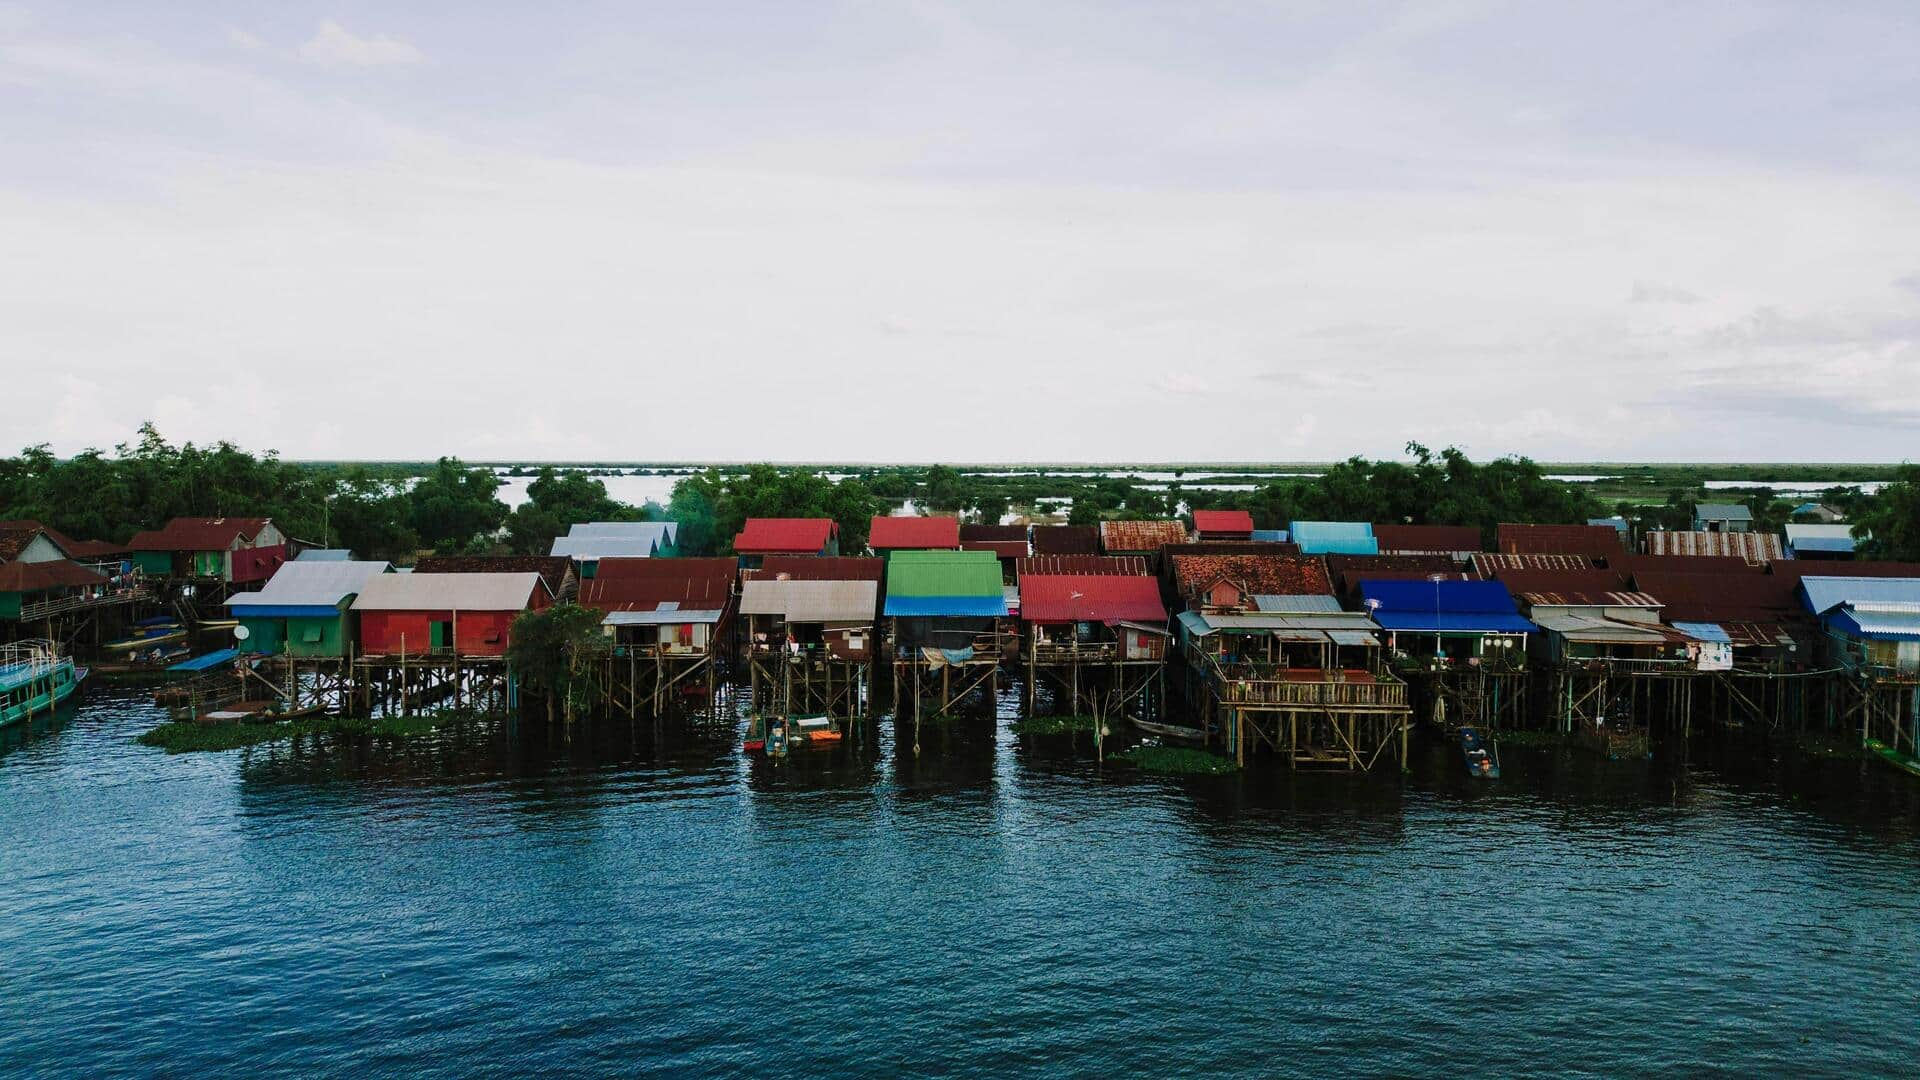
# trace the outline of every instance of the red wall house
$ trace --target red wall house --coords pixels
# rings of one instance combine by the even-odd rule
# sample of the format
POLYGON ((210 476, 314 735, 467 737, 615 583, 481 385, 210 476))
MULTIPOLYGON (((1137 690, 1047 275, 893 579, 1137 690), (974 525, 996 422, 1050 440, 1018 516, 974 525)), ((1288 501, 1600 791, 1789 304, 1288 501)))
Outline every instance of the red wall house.
POLYGON ((362 652, 371 655, 419 654, 429 652, 479 657, 504 655, 509 643, 511 622, 525 611, 544 609, 553 599, 537 573, 517 573, 391 574, 370 579, 354 602, 362 652))

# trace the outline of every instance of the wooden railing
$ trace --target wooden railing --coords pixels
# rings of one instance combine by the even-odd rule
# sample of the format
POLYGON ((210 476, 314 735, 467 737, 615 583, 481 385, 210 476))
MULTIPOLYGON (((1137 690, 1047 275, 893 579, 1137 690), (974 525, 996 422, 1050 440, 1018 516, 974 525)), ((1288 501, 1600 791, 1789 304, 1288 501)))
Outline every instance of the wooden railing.
POLYGON ((1336 681, 1330 677, 1321 681, 1240 677, 1229 674, 1221 687, 1222 700, 1231 704, 1264 704, 1309 707, 1342 708, 1405 708, 1407 704, 1406 685, 1397 681, 1336 681))
POLYGON ((145 587, 141 586, 106 593, 98 596, 70 596, 21 605, 20 621, 37 620, 77 611, 125 604, 150 599, 153 593, 145 587))

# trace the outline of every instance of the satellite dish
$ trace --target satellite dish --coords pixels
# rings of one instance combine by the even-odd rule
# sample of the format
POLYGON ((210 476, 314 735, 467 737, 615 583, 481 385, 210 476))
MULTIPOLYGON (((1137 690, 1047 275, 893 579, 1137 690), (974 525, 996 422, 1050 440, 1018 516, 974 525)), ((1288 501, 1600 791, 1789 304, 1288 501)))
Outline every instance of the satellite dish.
POLYGON ((237 641, 246 641, 251 635, 251 631, 246 625, 239 625, 234 628, 233 634, 237 641))

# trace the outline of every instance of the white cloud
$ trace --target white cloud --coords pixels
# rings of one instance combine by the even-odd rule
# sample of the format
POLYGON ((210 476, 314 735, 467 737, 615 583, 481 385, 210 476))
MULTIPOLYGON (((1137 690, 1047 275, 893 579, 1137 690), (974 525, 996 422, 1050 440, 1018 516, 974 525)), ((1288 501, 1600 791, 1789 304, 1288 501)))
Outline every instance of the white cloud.
POLYGON ((254 52, 261 52, 268 51, 271 47, 266 41, 247 31, 233 26, 227 26, 223 28, 226 39, 232 44, 244 50, 254 52))
POLYGON ((372 67, 420 64, 426 59, 424 54, 411 43, 380 33, 365 37, 355 35, 336 22, 327 20, 322 22, 316 34, 298 47, 298 56, 311 63, 328 67, 372 67))
POLYGON ((1701 297, 1687 290, 1674 286, 1645 281, 1636 281, 1629 298, 1629 302, 1639 304, 1692 304, 1700 302, 1701 297))

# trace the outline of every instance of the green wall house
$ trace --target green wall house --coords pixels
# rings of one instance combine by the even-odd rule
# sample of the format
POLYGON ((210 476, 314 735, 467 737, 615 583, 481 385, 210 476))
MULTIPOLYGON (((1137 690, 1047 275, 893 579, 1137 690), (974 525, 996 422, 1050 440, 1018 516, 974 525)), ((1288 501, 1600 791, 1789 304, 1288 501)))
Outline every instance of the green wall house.
POLYGON ((228 610, 248 632, 238 644, 243 652, 308 657, 339 657, 347 655, 355 642, 348 610, 367 579, 390 571, 389 563, 371 561, 294 561, 281 565, 261 591, 234 595, 228 601, 228 610))
POLYGON ((92 569, 66 559, 45 562, 13 561, 0 566, 0 620, 18 621, 25 606, 75 597, 97 596, 107 588, 108 578, 92 569))
POLYGON ((266 518, 219 518, 173 518, 163 528, 136 533, 128 543, 134 565, 146 575, 246 583, 266 580, 285 558, 286 537, 266 518), (242 552, 254 552, 252 557, 241 556, 242 552))

